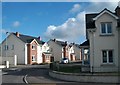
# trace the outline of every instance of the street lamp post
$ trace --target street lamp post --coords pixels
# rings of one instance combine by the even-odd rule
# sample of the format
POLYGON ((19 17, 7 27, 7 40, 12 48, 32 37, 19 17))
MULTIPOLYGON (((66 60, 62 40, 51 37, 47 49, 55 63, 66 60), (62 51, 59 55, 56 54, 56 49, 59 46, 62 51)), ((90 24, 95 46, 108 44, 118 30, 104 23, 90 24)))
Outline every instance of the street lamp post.
MULTIPOLYGON (((7 58, 8 45, 7 44, 8 43, 7 40, 8 35, 7 34, 10 32, 6 32, 6 46, 5 45, 6 55, 7 58)), ((5 61, 6 67, 7 68, 9 68, 9 61, 5 61)))
POLYGON ((6 53, 6 58, 7 56, 8 44, 7 40, 8 34, 11 32, 6 32, 6 43, 5 47, 6 53))

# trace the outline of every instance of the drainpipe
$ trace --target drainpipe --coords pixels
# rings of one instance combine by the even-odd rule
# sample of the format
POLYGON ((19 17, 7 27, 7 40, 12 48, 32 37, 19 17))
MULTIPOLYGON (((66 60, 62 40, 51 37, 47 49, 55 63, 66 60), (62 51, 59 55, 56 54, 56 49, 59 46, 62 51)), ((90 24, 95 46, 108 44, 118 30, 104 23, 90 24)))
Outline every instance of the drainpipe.
POLYGON ((94 70, 94 30, 89 31, 92 33, 92 40, 91 38, 92 42, 92 59, 91 63, 90 70, 93 74, 94 70))
POLYGON ((81 49, 82 53, 81 51, 82 55, 82 65, 84 65, 84 48, 81 49))

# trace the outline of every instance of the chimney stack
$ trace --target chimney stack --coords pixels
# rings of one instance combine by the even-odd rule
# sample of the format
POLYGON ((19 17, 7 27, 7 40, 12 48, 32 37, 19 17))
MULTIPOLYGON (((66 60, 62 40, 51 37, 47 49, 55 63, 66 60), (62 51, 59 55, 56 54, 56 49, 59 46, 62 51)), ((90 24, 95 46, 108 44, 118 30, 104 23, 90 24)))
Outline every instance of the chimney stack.
POLYGON ((119 17, 120 17, 120 2, 119 0, 118 5, 115 10, 116 15, 119 17))
POLYGON ((67 45, 67 41, 65 41, 65 45, 67 45))
POLYGON ((16 32, 16 36, 19 37, 20 36, 19 32, 16 32))
POLYGON ((72 44, 75 45, 74 41, 72 44))
POLYGON ((54 42, 56 42, 56 39, 53 39, 54 42))
POLYGON ((41 41, 41 37, 39 35, 38 39, 41 41))

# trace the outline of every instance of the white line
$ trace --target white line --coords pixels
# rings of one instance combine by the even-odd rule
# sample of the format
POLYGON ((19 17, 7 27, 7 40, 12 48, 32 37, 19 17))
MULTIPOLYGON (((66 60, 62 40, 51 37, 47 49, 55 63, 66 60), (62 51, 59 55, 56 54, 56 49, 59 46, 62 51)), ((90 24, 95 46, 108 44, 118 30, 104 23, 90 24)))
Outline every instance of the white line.
POLYGON ((26 84, 28 84, 28 83, 27 79, 26 79, 28 75, 26 74, 23 79, 26 84))

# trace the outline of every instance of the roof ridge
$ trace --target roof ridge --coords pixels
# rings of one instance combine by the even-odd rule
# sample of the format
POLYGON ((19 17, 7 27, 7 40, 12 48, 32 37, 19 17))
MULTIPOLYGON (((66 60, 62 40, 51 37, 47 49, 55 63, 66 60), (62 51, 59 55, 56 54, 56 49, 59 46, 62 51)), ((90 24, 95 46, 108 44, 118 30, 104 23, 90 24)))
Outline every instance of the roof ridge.
POLYGON ((23 34, 19 34, 21 35, 31 37, 37 38, 37 37, 29 35, 23 34))
MULTIPOLYGON (((16 38, 18 38, 24 42, 27 43, 31 43, 35 38, 36 40, 39 44, 44 44, 45 42, 41 40, 40 41, 37 37, 26 35, 22 34, 21 33, 19 37, 16 38)), ((12 33, 15 35, 16 35, 16 33, 12 33)))

